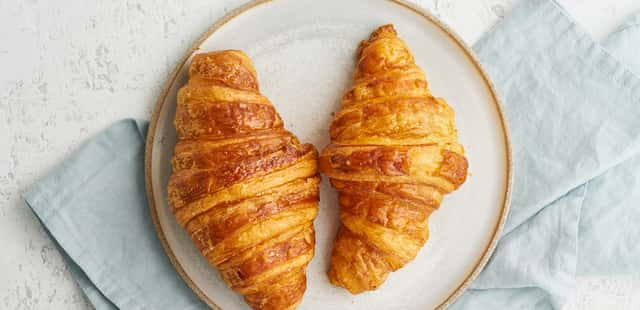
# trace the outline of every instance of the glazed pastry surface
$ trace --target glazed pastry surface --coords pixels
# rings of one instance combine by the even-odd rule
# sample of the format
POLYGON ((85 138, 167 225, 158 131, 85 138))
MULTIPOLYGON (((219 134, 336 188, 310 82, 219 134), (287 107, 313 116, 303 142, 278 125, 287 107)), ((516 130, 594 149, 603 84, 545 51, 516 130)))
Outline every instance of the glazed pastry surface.
POLYGON ((260 94, 256 72, 250 59, 241 51, 228 50, 195 55, 189 69, 189 82, 178 91, 175 123, 178 140, 172 160, 173 173, 170 177, 168 188, 169 205, 179 224, 188 232, 196 246, 211 265, 217 268, 228 286, 244 296, 246 302, 254 309, 294 309, 300 302, 306 288, 305 269, 313 255, 315 243, 313 221, 318 211, 318 199, 317 151, 312 145, 300 143, 294 135, 284 129, 282 120, 269 100, 260 94))
POLYGON ((339 192, 340 217, 341 225, 335 241, 328 275, 333 284, 345 288, 354 294, 376 289, 384 282, 390 272, 395 271, 414 259, 429 237, 428 216, 439 207, 444 195, 457 189, 466 179, 468 166, 463 147, 458 143, 453 110, 443 99, 434 97, 430 92, 424 72, 416 65, 412 54, 391 25, 384 25, 375 30, 367 41, 361 42, 358 52, 358 62, 353 77, 353 84, 343 97, 341 110, 336 113, 330 128, 331 143, 322 152, 319 159, 320 171, 330 178, 331 184, 339 192))

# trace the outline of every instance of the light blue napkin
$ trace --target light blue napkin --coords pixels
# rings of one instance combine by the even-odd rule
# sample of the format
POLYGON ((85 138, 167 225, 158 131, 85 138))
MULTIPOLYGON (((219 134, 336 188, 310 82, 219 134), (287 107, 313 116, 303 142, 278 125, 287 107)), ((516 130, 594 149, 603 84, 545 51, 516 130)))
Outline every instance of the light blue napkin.
POLYGON ((23 197, 56 242, 74 277, 92 304, 98 309, 207 309, 184 283, 168 260, 156 236, 147 206, 144 179, 144 145, 146 134, 146 123, 129 120, 124 120, 116 123, 108 129, 89 140, 44 179, 38 183, 23 197))
MULTIPOLYGON (((517 8, 476 45, 475 50, 500 92, 511 133, 515 170, 511 212, 501 240, 492 258, 479 278, 452 308, 457 309, 543 309, 560 307, 573 288, 576 274, 640 273, 640 248, 635 243, 640 237, 640 162, 640 117, 640 80, 630 70, 640 71, 640 16, 628 22, 600 46, 578 27, 556 3, 550 0, 522 0, 517 8)), ((126 119, 117 123, 85 144, 25 195, 25 199, 58 244, 80 286, 97 309, 200 309, 205 307, 185 285, 173 269, 156 238, 147 207, 144 187, 143 158, 146 124, 126 119)))
POLYGON ((473 47, 501 94, 511 136, 514 166, 514 183, 511 210, 503 235, 489 263, 479 277, 452 308, 461 309, 558 309, 572 292, 576 275, 609 274, 627 274, 640 272, 640 149, 640 79, 632 71, 640 72, 640 15, 625 23, 600 46, 574 22, 558 4, 550 0, 524 0, 500 23, 473 47))

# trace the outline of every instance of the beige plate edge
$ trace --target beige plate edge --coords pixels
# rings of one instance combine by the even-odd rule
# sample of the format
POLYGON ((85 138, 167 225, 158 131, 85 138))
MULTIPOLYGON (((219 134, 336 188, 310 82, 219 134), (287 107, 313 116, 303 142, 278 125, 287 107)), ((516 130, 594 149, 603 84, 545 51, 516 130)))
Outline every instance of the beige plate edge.
MULTIPOLYGON (((145 148, 145 161, 144 165, 146 193, 152 220, 159 240, 171 263, 184 281, 203 302, 214 309, 222 309, 215 302, 205 295, 189 276, 175 256, 167 240, 160 224, 155 204, 155 198, 152 183, 151 173, 152 151, 158 119, 169 92, 179 73, 189 58, 202 44, 207 39, 228 22, 239 15, 263 3, 271 2, 273 0, 254 0, 232 11, 213 24, 186 52, 171 74, 164 87, 158 99, 150 121, 145 148)), ((446 32, 471 60, 480 73, 496 104, 500 117, 507 149, 507 187, 499 222, 495 228, 493 236, 487 247, 471 273, 467 277, 459 286, 437 309, 445 309, 457 299, 480 273, 488 261, 496 246, 508 214, 510 203, 513 178, 512 156, 509 130, 506 124, 501 102, 498 96, 494 86, 471 49, 461 40, 459 36, 446 25, 431 14, 420 8, 403 0, 384 0, 398 4, 422 16, 446 32)))

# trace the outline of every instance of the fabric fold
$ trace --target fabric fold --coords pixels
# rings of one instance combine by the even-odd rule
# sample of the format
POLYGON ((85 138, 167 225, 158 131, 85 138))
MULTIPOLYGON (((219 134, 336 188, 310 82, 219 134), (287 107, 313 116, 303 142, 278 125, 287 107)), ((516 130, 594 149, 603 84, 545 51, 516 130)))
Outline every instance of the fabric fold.
POLYGON ((640 151, 640 126, 636 126, 640 111, 637 107, 640 100, 640 79, 577 26, 560 6, 549 0, 524 0, 498 25, 474 46, 479 59, 494 82, 501 97, 511 135, 515 171, 511 215, 504 232, 508 232, 554 200, 640 151))
POLYGON ((619 272, 634 272, 631 262, 640 260, 640 252, 631 243, 640 230, 631 224, 640 220, 640 211, 632 205, 640 205, 640 191, 633 188, 640 179, 640 159, 634 160, 640 150, 640 79, 632 71, 639 57, 632 54, 640 48, 640 40, 628 38, 634 34, 640 17, 634 17, 608 38, 603 47, 581 29, 556 2, 548 0, 530 0, 522 2, 474 46, 480 60, 493 80, 501 96, 511 137, 514 165, 514 179, 510 214, 501 239, 491 259, 479 277, 454 305, 453 309, 489 308, 494 309, 559 309, 574 289, 576 272, 584 274, 619 272), (620 61, 630 62, 628 67, 620 61))
MULTIPOLYGON (((640 179, 640 153, 595 178, 591 182, 593 189, 586 195, 580 224, 578 262, 577 274, 587 276, 597 276, 615 274, 640 274, 640 248, 637 244, 640 233, 640 179)), ((604 40, 603 45, 612 56, 625 63, 636 75, 640 73, 640 15, 633 15, 615 31, 604 40)), ((640 110, 640 100, 635 105, 640 110)))
POLYGON ((116 123, 81 146, 55 170, 24 195, 24 199, 59 246, 62 254, 68 263, 73 276, 88 298, 97 309, 200 309, 206 308, 184 283, 171 265, 155 235, 147 205, 144 181, 144 139, 146 131, 146 123, 133 120, 124 120, 116 123))

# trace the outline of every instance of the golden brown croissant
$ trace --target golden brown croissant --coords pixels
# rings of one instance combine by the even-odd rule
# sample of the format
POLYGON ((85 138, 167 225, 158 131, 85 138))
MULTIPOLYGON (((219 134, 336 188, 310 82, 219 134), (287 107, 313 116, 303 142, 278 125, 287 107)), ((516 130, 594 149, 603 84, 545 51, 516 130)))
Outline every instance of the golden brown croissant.
POLYGON ((440 204, 443 195, 456 189, 466 180, 467 164, 462 145, 458 144, 453 111, 443 99, 433 97, 428 89, 425 74, 414 62, 413 56, 403 41, 399 39, 392 25, 385 25, 373 32, 368 41, 361 42, 358 53, 359 61, 354 75, 352 88, 343 96, 341 110, 335 115, 330 129, 331 143, 320 155, 320 171, 329 177, 333 186, 339 193, 341 227, 335 241, 329 273, 331 283, 345 288, 354 294, 378 288, 389 274, 413 260, 428 238, 427 218, 440 204))
POLYGON ((296 137, 284 129, 282 120, 269 100, 260 94, 255 70, 250 59, 243 52, 228 50, 195 55, 189 70, 189 81, 178 93, 175 125, 179 139, 172 162, 173 170, 168 187, 169 204, 178 222, 190 235, 194 243, 211 265, 216 266, 226 283, 233 289, 243 295, 247 303, 254 309, 294 309, 300 302, 306 287, 305 269, 313 255, 315 243, 313 221, 317 213, 319 178, 317 172, 317 152, 311 144, 300 144, 296 137))

